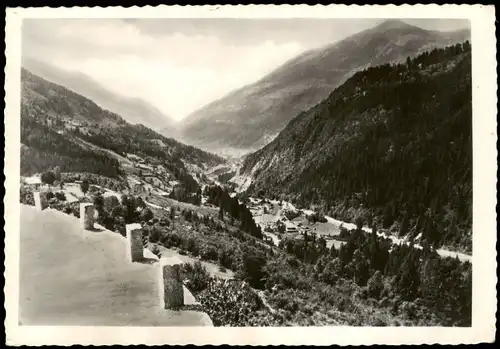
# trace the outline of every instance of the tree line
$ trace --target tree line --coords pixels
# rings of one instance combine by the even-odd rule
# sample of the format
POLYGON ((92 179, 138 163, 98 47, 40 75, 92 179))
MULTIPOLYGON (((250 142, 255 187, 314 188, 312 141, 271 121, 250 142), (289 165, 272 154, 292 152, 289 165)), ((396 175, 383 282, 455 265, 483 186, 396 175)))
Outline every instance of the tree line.
POLYGON ((260 239, 263 237, 261 229, 255 222, 251 212, 244 203, 240 203, 237 197, 231 197, 227 191, 216 185, 205 186, 205 188, 202 194, 207 196, 207 202, 219 207, 219 219, 223 220, 225 212, 233 219, 240 221, 240 229, 260 239))

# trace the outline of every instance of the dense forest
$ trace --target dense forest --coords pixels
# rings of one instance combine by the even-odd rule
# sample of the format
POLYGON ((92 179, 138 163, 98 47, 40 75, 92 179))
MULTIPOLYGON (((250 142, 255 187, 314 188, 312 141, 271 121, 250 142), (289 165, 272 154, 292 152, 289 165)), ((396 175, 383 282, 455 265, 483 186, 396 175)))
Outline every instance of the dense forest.
POLYGON ((219 207, 221 217, 226 212, 233 218, 240 222, 240 229, 258 238, 262 238, 262 233, 260 228, 253 219, 251 211, 247 208, 245 204, 239 202, 239 200, 235 197, 231 197, 227 191, 217 185, 205 186, 203 194, 207 196, 207 203, 215 205, 219 207))
POLYGON ((321 103, 293 119, 272 143, 247 157, 242 170, 248 173, 255 169, 255 179, 248 192, 289 199, 301 206, 315 206, 323 212, 342 220, 354 222, 359 215, 366 221, 399 234, 423 239, 433 246, 447 246, 471 252, 472 200, 472 133, 471 48, 469 41, 442 49, 436 49, 408 59, 405 64, 384 65, 368 68, 355 74, 321 103))
POLYGON ((326 248, 326 241, 321 237, 306 234, 303 240, 285 239, 280 242, 280 247, 303 262, 313 265, 316 278, 330 285, 336 285, 341 278, 352 280, 360 287, 366 287, 367 296, 383 302, 400 300, 402 307, 406 301, 415 312, 420 307, 420 312, 426 307, 433 309, 432 314, 425 315, 429 319, 434 317, 434 321, 443 321, 449 325, 469 326, 471 321, 472 266, 469 262, 462 263, 457 259, 440 257, 436 252, 428 248, 418 249, 413 246, 391 244, 391 240, 378 237, 375 229, 370 233, 363 232, 360 224, 357 229, 349 231, 344 229, 346 243, 337 250, 333 245, 331 249, 326 248), (442 290, 446 290, 446 297, 442 295, 442 290))
POLYGON ((21 175, 30 175, 44 171, 55 166, 60 166, 62 172, 87 172, 104 175, 110 177, 117 177, 121 172, 118 161, 103 152, 92 151, 85 149, 71 140, 67 136, 59 134, 50 128, 33 118, 25 117, 21 117, 21 142, 24 146, 21 147, 21 175))
MULTIPOLYGON (((184 155, 191 159, 192 154, 188 152, 196 148, 180 149, 175 148, 166 150, 163 146, 151 141, 151 137, 160 136, 142 125, 125 125, 127 126, 116 128, 94 128, 90 131, 83 132, 77 129, 73 132, 75 136, 102 148, 109 149, 123 156, 129 153, 135 154, 144 157, 151 157, 163 165, 174 177, 178 181, 182 184, 183 189, 189 193, 196 193, 199 188, 197 181, 191 175, 186 168, 182 160, 184 155)), ((214 159, 207 158, 206 161, 214 161, 214 159)), ((193 154, 196 155, 196 150, 193 154)))
POLYGON ((181 158, 187 161, 206 163, 210 165, 215 165, 224 161, 218 156, 206 153, 194 147, 181 144, 172 139, 169 139, 150 129, 142 125, 136 125, 126 124, 119 127, 98 127, 95 125, 89 130, 82 131, 80 127, 75 130, 75 135, 87 141, 103 148, 109 149, 123 156, 127 153, 132 153, 142 157, 148 156, 162 160, 169 159, 167 160, 176 161, 178 166, 181 158), (157 140, 163 141, 164 146, 152 141, 157 140))

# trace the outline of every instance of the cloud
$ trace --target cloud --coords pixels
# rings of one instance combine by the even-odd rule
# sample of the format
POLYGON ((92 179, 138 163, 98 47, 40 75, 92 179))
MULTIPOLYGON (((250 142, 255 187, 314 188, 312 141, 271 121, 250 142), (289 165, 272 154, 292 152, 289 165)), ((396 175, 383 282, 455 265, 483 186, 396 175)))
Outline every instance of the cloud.
MULTIPOLYGON (((23 23, 23 55, 66 69, 83 72, 113 91, 128 96, 142 98, 176 119, 181 119, 193 111, 235 89, 258 80, 266 74, 295 56, 309 49, 332 43, 356 32, 377 24, 382 19, 232 19, 25 19, 23 23)), ((435 20, 406 20, 429 29, 454 29, 468 25, 467 21, 435 20)))
POLYGON ((262 40, 258 42, 239 45, 222 41, 217 36, 197 35, 187 35, 178 32, 165 35, 149 35, 139 30, 134 24, 117 20, 79 20, 69 20, 33 21, 25 25, 23 34, 23 54, 58 66, 64 69, 83 72, 113 91, 127 96, 143 98, 178 120, 200 107, 220 97, 234 89, 257 80, 273 69, 304 50, 301 44, 292 40, 278 44, 271 40, 262 40))

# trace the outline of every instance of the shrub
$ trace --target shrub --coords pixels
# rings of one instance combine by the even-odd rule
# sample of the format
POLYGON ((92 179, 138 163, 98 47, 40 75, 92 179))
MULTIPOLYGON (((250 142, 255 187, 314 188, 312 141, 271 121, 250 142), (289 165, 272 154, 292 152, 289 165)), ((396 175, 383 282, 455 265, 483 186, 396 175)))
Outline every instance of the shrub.
POLYGON ((182 271, 182 275, 185 281, 186 287, 194 293, 198 293, 207 288, 209 282, 211 278, 209 273, 199 260, 194 263, 187 263, 183 265, 182 271))
POLYGON ((33 193, 32 189, 28 187, 21 185, 20 190, 20 202, 24 204, 33 206, 35 205, 33 193))
POLYGON ((52 171, 49 171, 42 173, 41 177, 41 181, 46 184, 52 185, 56 179, 56 178, 53 172, 52 171))
POLYGON ((300 216, 303 212, 299 210, 285 210, 284 213, 285 217, 289 220, 293 220, 295 218, 300 216))
POLYGON ((159 224, 162 226, 166 227, 170 226, 170 222, 167 218, 163 218, 159 220, 159 224))
POLYGON ((149 242, 153 243, 157 243, 160 239, 162 232, 161 230, 156 227, 150 227, 152 228, 148 229, 148 236, 149 242))
POLYGON ((196 254, 198 253, 198 250, 196 241, 193 237, 189 236, 190 237, 181 237, 181 246, 180 246, 182 249, 190 252, 196 254))
POLYGON ((104 198, 104 209, 109 213, 111 213, 113 209, 119 205, 121 204, 116 196, 109 196, 104 198))
POLYGON ((242 268, 238 272, 240 278, 249 282, 251 286, 260 289, 264 288, 266 274, 264 266, 265 266, 266 262, 264 255, 252 253, 246 253, 243 258, 242 268))
POLYGON ((273 301, 276 305, 277 308, 285 310, 286 312, 293 313, 297 312, 299 308, 298 304, 296 299, 287 292, 279 292, 273 296, 273 301))
POLYGON ((215 326, 259 326, 263 324, 263 318, 269 325, 276 322, 276 321, 263 305, 262 301, 258 295, 251 289, 247 283, 235 280, 221 280, 217 278, 212 278, 205 289, 198 294, 198 299, 212 320, 215 326), (269 316, 261 316, 266 313, 269 316))
POLYGON ((141 212, 139 217, 142 222, 148 221, 152 219, 153 219, 154 216, 152 211, 148 208, 143 208, 141 212))
POLYGON ((200 252, 200 257, 204 260, 217 261, 218 257, 218 255, 217 251, 214 247, 206 245, 203 245, 200 249, 199 254, 200 252))
POLYGON ((86 179, 84 179, 80 185, 80 188, 85 196, 88 191, 90 187, 89 181, 86 179))
POLYGON ((382 292, 384 289, 384 285, 381 272, 377 270, 374 274, 369 280, 367 285, 368 289, 368 295, 373 298, 377 299, 381 296, 382 292))
POLYGON ((233 263, 233 260, 232 255, 230 251, 225 249, 226 248, 222 248, 218 251, 218 255, 217 258, 219 263, 223 266, 230 269, 233 263))
POLYGON ((99 192, 100 191, 99 188, 94 185, 90 185, 88 191, 90 194, 94 194, 99 192))
POLYGON ((66 201, 66 197, 64 192, 56 192, 55 195, 56 198, 61 201, 66 201))
POLYGON ((111 210, 110 214, 114 219, 123 218, 123 217, 125 213, 125 207, 121 206, 123 205, 118 205, 111 210))
POLYGON ((161 256, 161 252, 159 248, 156 244, 152 245, 150 243, 150 249, 152 253, 156 255, 156 256, 160 258, 161 256))
POLYGON ((58 199, 52 198, 48 203, 49 207, 56 210, 64 212, 65 208, 67 207, 65 203, 57 200, 58 199))

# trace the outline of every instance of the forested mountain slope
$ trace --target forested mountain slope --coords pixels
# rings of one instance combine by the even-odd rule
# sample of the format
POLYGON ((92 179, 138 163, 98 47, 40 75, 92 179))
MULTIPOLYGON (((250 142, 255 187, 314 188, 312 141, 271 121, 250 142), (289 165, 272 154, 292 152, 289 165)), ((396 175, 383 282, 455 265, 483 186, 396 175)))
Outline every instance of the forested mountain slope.
POLYGON ((353 221, 360 215, 377 218, 381 227, 415 237, 422 233, 423 240, 438 245, 452 246, 471 251, 472 203, 472 125, 471 58, 470 45, 468 41, 463 44, 432 50, 401 64, 372 67, 357 73, 333 92, 324 101, 293 119, 274 141, 246 158, 241 172, 254 178, 248 192, 286 197, 304 206, 314 205, 333 216, 343 220, 353 221))
POLYGON ((193 179, 185 167, 183 161, 202 167, 213 166, 224 162, 222 158, 168 138, 142 125, 132 125, 116 114, 102 109, 90 100, 63 87, 45 80, 23 69, 22 74, 21 119, 21 175, 28 175, 46 170, 58 165, 62 172, 88 172, 113 177, 119 176, 123 172, 117 159, 107 152, 96 150, 95 146, 112 151, 122 156, 130 153, 155 159, 159 163, 165 165, 181 183, 193 183, 193 179), (86 146, 84 142, 91 143, 94 147, 86 146))
POLYGON ((389 20, 376 27, 361 32, 329 46, 306 52, 293 59, 255 83, 241 88, 191 114, 179 125, 182 139, 191 144, 212 149, 231 147, 241 149, 257 149, 265 145, 285 127, 289 121, 299 113, 312 107, 328 96, 330 92, 344 82, 357 71, 368 67, 397 61, 402 62, 409 56, 414 56, 424 51, 465 41, 470 38, 470 32, 466 30, 451 32, 428 31, 397 20, 389 20))

